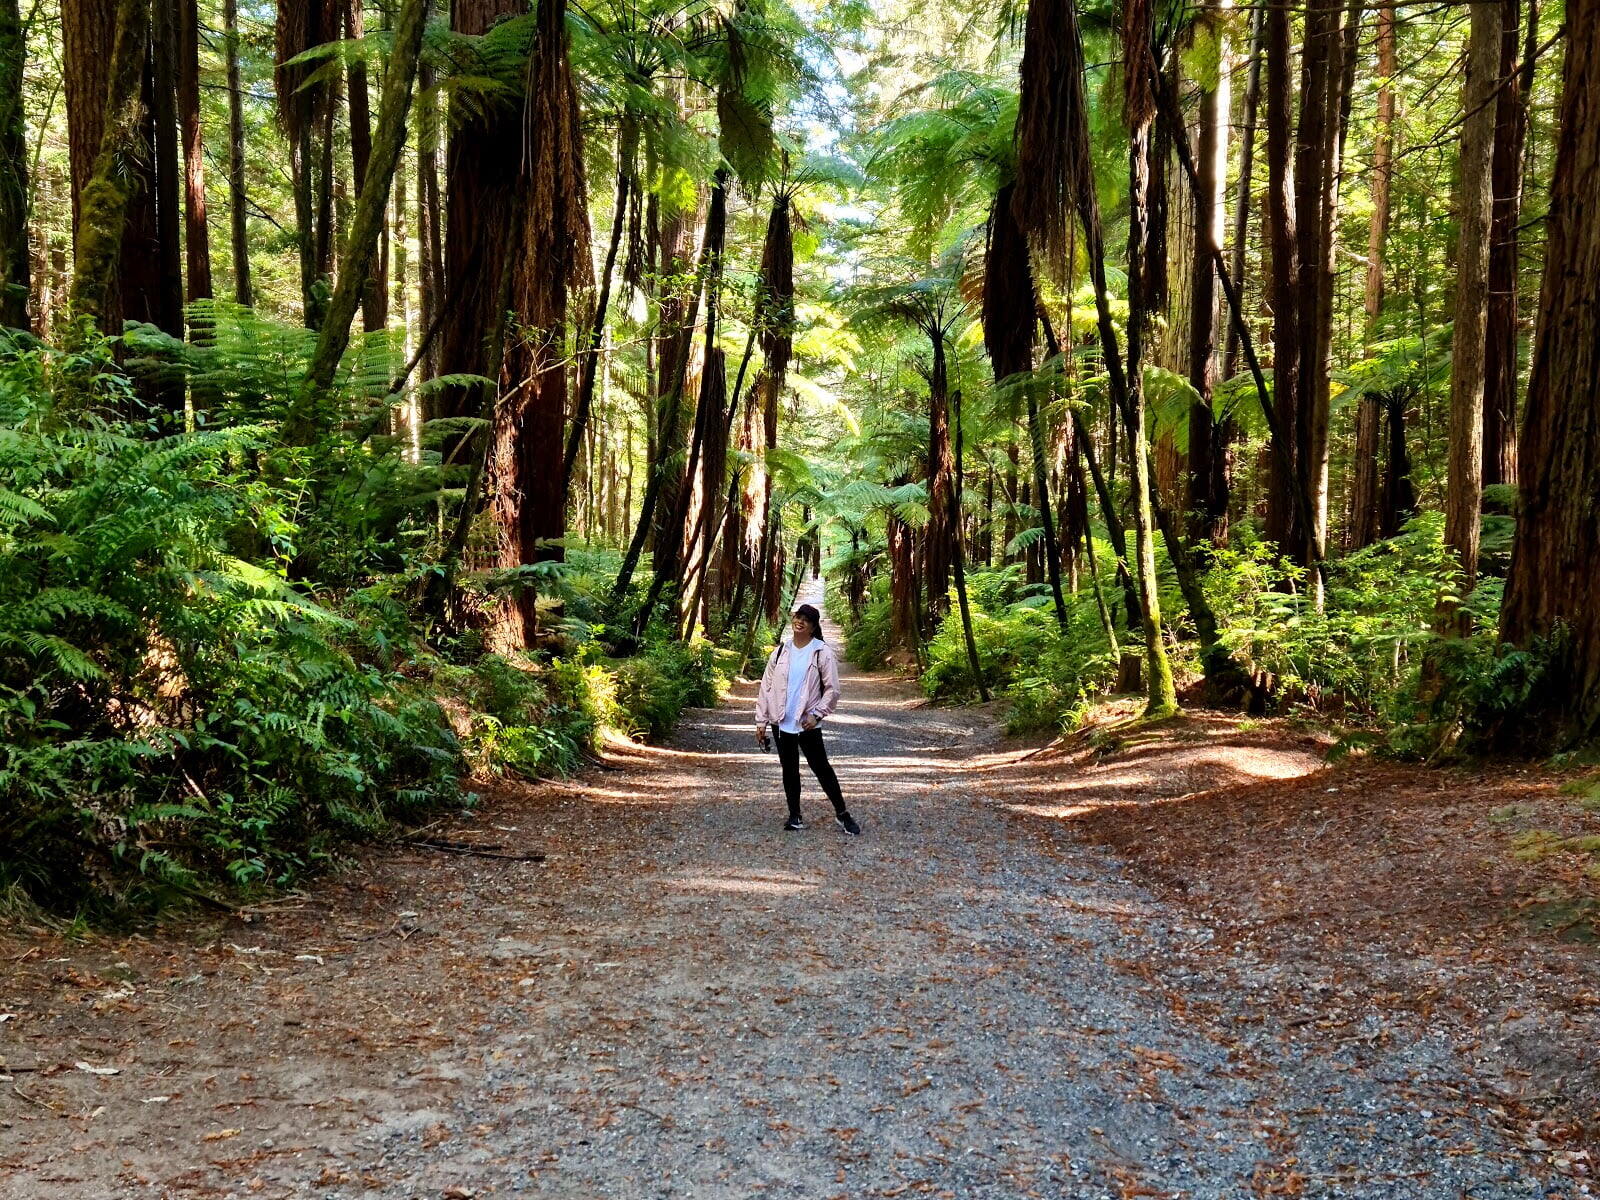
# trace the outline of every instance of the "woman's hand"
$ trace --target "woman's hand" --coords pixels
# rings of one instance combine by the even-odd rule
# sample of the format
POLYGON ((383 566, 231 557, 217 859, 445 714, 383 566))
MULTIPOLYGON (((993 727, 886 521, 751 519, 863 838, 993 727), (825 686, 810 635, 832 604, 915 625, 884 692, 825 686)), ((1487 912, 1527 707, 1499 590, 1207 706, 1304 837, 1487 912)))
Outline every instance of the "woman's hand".
POLYGON ((820 721, 814 716, 809 714, 803 718, 801 723, 804 730, 809 731, 817 727, 820 721))
POLYGON ((764 747, 768 740, 768 728, 766 724, 758 724, 755 731, 755 734, 758 745, 764 747))

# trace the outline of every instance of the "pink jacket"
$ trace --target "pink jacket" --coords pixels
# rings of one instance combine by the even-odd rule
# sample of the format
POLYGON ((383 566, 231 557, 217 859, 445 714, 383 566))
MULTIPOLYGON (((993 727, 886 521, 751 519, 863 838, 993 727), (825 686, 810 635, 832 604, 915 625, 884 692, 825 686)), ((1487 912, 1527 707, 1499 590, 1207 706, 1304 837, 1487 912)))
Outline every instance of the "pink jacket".
MULTIPOLYGON (((801 694, 801 714, 815 717, 819 721, 834 712, 840 697, 838 662, 833 649, 827 642, 821 642, 813 656, 805 687, 801 694)), ((755 721, 757 725, 779 725, 783 719, 787 698, 788 667, 790 643, 784 640, 769 658, 756 697, 755 721)))

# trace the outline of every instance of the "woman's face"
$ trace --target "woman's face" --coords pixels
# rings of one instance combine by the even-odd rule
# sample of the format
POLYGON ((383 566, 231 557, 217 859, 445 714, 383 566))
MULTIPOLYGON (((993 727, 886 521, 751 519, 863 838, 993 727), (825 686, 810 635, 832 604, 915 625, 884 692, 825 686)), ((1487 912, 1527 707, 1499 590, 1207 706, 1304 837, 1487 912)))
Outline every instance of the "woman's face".
POLYGON ((806 617, 799 615, 792 616, 791 626, 794 636, 798 639, 803 640, 810 637, 812 632, 810 622, 806 617))

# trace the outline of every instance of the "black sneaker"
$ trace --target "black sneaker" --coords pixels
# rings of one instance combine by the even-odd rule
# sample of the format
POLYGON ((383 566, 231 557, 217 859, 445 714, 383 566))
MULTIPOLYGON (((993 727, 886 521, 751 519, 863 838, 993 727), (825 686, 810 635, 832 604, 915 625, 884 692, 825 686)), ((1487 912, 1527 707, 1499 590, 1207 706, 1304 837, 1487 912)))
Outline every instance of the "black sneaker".
POLYGON ((806 827, 804 822, 799 816, 791 816, 785 822, 782 828, 786 831, 803 831, 806 827))
POLYGON ((862 831, 860 826, 848 812, 836 813, 835 819, 844 832, 853 836, 859 836, 862 831))

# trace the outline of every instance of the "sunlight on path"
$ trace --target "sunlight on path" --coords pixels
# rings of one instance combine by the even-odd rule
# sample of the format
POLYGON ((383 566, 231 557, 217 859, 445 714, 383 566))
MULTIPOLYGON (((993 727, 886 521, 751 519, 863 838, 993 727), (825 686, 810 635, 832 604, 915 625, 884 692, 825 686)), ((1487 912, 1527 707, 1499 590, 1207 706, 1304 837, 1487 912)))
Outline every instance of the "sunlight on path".
MULTIPOLYGON (((1292 1001, 1195 918, 1162 909, 1107 854, 1075 841, 1070 825, 1038 816, 1071 801, 1071 783, 1031 796, 1014 772, 1003 802, 982 797, 998 735, 980 710, 928 707, 909 682, 843 667, 841 709, 826 722, 829 750, 865 837, 842 835, 807 773, 808 831, 786 835, 777 759, 754 749, 751 682, 717 708, 690 714, 670 748, 618 747, 608 768, 582 780, 501 791, 477 819, 497 836, 547 853, 542 865, 387 852, 316 911, 225 934, 203 950, 168 949, 162 1005, 127 1018, 121 1076, 79 1076, 85 1115, 46 1118, 17 1100, 34 1170, 0 1180, 3 1200, 81 1200, 178 1195, 391 1200, 520 1195, 565 1200, 940 1197, 950 1200, 1317 1195, 1383 1200, 1495 1200, 1545 1195, 1522 1154, 1488 1125, 1461 1064, 1441 1038, 1391 1036, 1376 1011, 1333 1023, 1287 1016, 1292 1001)), ((80 1026, 103 1031, 116 1008, 80 1026)))
MULTIPOLYGON (((776 758, 751 752, 753 684, 741 684, 725 705, 687 722, 662 763, 672 783, 658 788, 644 769, 607 792, 642 792, 637 811, 587 810, 587 869, 551 868, 544 926, 565 927, 611 970, 547 975, 523 1002, 500 1011, 485 1046, 484 1076, 461 1096, 454 1125, 476 1129, 504 1165, 419 1152, 413 1135, 375 1135, 376 1170, 414 1169, 430 1188, 504 1180, 523 1194, 553 1197, 998 1197, 1243 1196, 1267 1187, 1368 1198, 1528 1196, 1517 1165, 1460 1152, 1486 1138, 1440 1097, 1425 1117, 1407 1098, 1448 1067, 1443 1048, 1423 1048, 1405 1064, 1406 1090, 1354 1054, 1283 1042, 1253 998, 1237 1003, 1243 1024, 1192 1019, 1203 988, 1159 976, 1175 944, 1208 936, 1166 917, 1104 857, 981 807, 962 786, 963 759, 994 739, 974 712, 924 707, 913 685, 843 667, 841 710, 824 726, 847 800, 867 831, 861 840, 840 835, 807 772, 808 832, 786 835, 776 758)), ((822 606, 815 582, 798 599, 822 606)))

